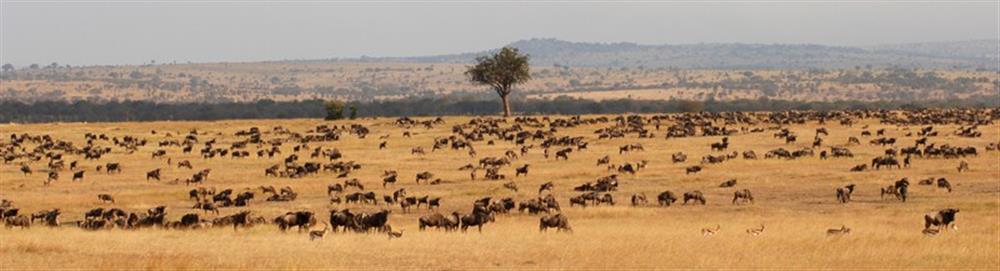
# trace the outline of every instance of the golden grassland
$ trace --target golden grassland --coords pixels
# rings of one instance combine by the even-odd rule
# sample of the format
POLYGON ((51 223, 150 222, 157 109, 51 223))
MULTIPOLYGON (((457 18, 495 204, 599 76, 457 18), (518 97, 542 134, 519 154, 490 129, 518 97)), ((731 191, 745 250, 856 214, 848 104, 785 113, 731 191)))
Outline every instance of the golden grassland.
MULTIPOLYGON (((165 148, 172 161, 191 160, 194 170, 178 169, 150 156, 169 131, 178 140, 192 128, 204 133, 200 139, 217 138, 221 147, 242 139, 232 133, 255 126, 267 131, 278 125, 300 133, 320 124, 347 124, 351 121, 273 120, 198 122, 90 123, 0 125, 0 133, 7 141, 11 133, 47 134, 82 145, 87 132, 119 136, 134 135, 151 141, 132 156, 118 149, 96 162, 70 155, 89 171, 84 182, 70 182, 68 170, 58 182, 43 187, 44 171, 24 176, 15 164, 0 165, 0 196, 28 212, 61 207, 61 221, 79 220, 91 208, 112 206, 135 212, 166 204, 169 221, 195 211, 187 195, 190 186, 169 184, 169 180, 186 178, 199 169, 213 169, 206 186, 239 190, 265 185, 290 186, 301 195, 296 201, 279 203, 256 200, 247 209, 269 218, 291 210, 312 210, 326 221, 329 208, 360 210, 393 209, 390 224, 405 235, 392 241, 382 234, 335 233, 320 241, 309 241, 306 234, 293 231, 282 233, 272 224, 246 229, 165 230, 161 229, 86 231, 71 227, 49 228, 37 225, 29 229, 0 229, 0 270, 71 268, 96 269, 311 269, 324 268, 501 269, 524 268, 563 269, 701 268, 812 269, 996 269, 1000 264, 1000 152, 983 152, 987 143, 1000 141, 1000 126, 980 127, 981 138, 967 138, 950 135, 957 126, 935 126, 943 135, 929 138, 931 143, 978 147, 980 155, 966 158, 972 171, 957 173, 958 159, 914 159, 912 168, 851 173, 848 169, 881 154, 884 148, 872 145, 848 146, 856 157, 824 160, 814 157, 795 160, 763 159, 763 152, 779 147, 804 148, 818 126, 815 122, 788 127, 801 136, 799 143, 787 145, 767 132, 730 136, 730 151, 756 150, 761 160, 738 159, 710 166, 700 174, 684 175, 684 168, 697 163, 721 137, 663 138, 660 130, 655 138, 598 140, 593 132, 607 123, 560 130, 558 135, 585 136, 591 144, 587 150, 571 153, 568 161, 545 159, 538 146, 512 165, 532 164, 529 176, 514 177, 513 166, 502 169, 507 181, 469 181, 468 172, 456 168, 517 147, 499 139, 494 146, 474 142, 479 156, 471 159, 464 151, 442 150, 429 152, 433 138, 450 135, 450 126, 468 121, 466 117, 449 117, 434 129, 412 128, 413 138, 402 137, 403 128, 392 125, 392 118, 357 120, 373 131, 365 140, 347 134, 338 141, 309 145, 341 149, 345 159, 360 162, 364 168, 352 174, 380 196, 404 186, 411 195, 429 195, 444 198, 439 213, 470 212, 472 200, 485 196, 513 197, 516 201, 535 197, 540 183, 555 182, 554 192, 574 229, 573 233, 538 232, 538 216, 515 213, 499 216, 481 232, 455 233, 417 230, 417 218, 430 212, 424 209, 404 214, 397 206, 329 205, 325 185, 342 181, 329 172, 298 179, 263 177, 264 168, 281 162, 281 158, 203 159, 196 152, 183 155, 178 147, 165 148), (594 163, 606 154, 615 163, 649 160, 651 165, 634 176, 622 175, 616 206, 570 207, 566 198, 577 194, 572 187, 612 173, 594 163), (959 208, 957 230, 930 237, 922 235, 924 213, 944 208, 959 208), (654 196, 665 189, 680 193, 699 189, 706 194, 708 205, 656 207, 654 196), (905 176, 914 181, 909 202, 879 198, 879 189, 905 176), (834 189, 851 182, 859 185, 850 204, 835 203, 834 189), (955 187, 954 193, 914 182, 927 177, 947 177, 955 187), (734 189, 752 189, 756 204, 735 206, 730 203, 734 189), (428 169, 446 182, 440 185, 414 184, 414 174, 428 169), (95 165, 120 161, 124 173, 110 175, 93 171, 95 165), (390 168, 400 172, 400 182, 383 189, 379 175, 390 168), (628 206, 629 195, 645 192, 652 204, 638 207, 628 206), (617 146, 639 142, 646 150, 619 155, 617 146), (163 167, 164 182, 146 181, 144 172, 163 167), (852 227, 850 236, 827 237, 826 228, 852 227), (671 164, 670 153, 687 152, 688 163, 671 164), (101 204, 95 196, 100 193, 114 194, 117 204, 101 204), (703 237, 699 229, 721 225, 719 235, 703 237), (736 188, 719 188, 717 184, 732 177, 738 180, 736 188), (764 234, 754 237, 743 231, 765 224, 764 234), (379 136, 389 134, 388 150, 378 150, 379 136), (522 188, 516 193, 501 187, 510 179, 522 188), (429 151, 425 156, 410 155, 410 148, 421 146, 429 151)), ((825 145, 845 145, 849 136, 860 136, 862 125, 846 127, 830 123, 825 145)), ((887 136, 898 137, 898 146, 910 146, 917 137, 903 137, 912 127, 885 126, 867 119, 868 129, 887 128, 887 136)), ((222 208, 222 215, 236 213, 244 207, 222 208)), ((290 144, 284 145, 282 157, 293 153, 290 144)), ((29 164, 36 169, 44 168, 45 161, 29 164)), ((311 161, 307 151, 301 151, 302 161, 311 161)))

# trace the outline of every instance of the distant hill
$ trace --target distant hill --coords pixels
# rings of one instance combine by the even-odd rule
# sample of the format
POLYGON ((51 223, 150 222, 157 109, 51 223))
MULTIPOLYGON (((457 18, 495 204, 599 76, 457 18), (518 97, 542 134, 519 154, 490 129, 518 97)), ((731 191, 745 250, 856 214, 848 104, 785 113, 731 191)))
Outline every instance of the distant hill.
MULTIPOLYGON (((825 69, 852 68, 857 66, 980 70, 996 70, 1000 56, 1000 40, 988 40, 884 45, 863 47, 830 46, 810 44, 771 44, 709 43, 670 45, 643 45, 632 43, 597 43, 573 42, 554 39, 531 39, 518 41, 508 44, 531 55, 533 65, 559 65, 589 67, 626 67, 720 69, 753 69, 757 68, 778 69, 825 69)), ((386 61, 468 63, 476 56, 486 54, 490 51, 446 55, 394 58, 364 58, 365 61, 386 61)))

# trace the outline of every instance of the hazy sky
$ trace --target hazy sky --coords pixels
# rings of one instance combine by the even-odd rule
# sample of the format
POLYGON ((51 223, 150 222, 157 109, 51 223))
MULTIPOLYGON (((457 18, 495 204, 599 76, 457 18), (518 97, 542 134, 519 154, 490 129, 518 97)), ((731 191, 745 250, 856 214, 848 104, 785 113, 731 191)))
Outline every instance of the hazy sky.
POLYGON ((115 0, 38 1, 0 0, 0 62, 24 66, 32 63, 47 64, 53 62, 76 65, 121 64, 180 62, 242 61, 371 56, 411 56, 466 52, 498 47, 520 39, 546 37, 577 41, 606 42, 626 41, 647 44, 715 42, 774 43, 810 43, 834 45, 863 45, 908 42, 996 39, 1000 34, 1000 1, 793 1, 777 0, 700 2, 643 0, 622 2, 606 1, 575 2, 555 1, 496 1, 482 2, 434 0, 430 1, 384 1, 302 0, 298 1, 164 0, 125 3, 115 0))

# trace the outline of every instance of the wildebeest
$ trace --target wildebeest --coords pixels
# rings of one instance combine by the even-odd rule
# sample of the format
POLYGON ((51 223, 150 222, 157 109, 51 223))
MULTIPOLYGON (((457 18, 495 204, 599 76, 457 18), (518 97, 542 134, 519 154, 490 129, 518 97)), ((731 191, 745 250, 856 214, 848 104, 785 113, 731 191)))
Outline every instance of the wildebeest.
POLYGON ((952 192, 952 186, 948 180, 944 178, 938 178, 936 182, 938 188, 940 188, 947 189, 948 193, 952 192))
POLYGON ((736 185, 737 184, 737 180, 735 179, 732 179, 725 181, 720 184, 719 187, 724 187, 722 188, 728 187, 732 187, 736 185))
POLYGON ((851 194, 853 193, 855 186, 854 184, 850 184, 845 186, 836 188, 836 192, 837 200, 842 203, 846 203, 850 201, 851 199, 851 194))
POLYGON ((693 166, 691 166, 686 168, 686 174, 696 173, 700 172, 703 168, 701 166, 697 165, 693 166))
POLYGON ((453 220, 439 213, 435 213, 430 215, 421 216, 418 220, 419 228, 422 232, 426 227, 439 228, 443 228, 447 231, 455 230, 460 222, 460 215, 456 212, 452 212, 453 220))
POLYGON ((694 190, 696 191, 692 191, 684 193, 684 199, 683 204, 687 204, 690 201, 694 201, 703 205, 707 203, 704 196, 702 192, 698 190, 694 190))
POLYGON ((495 221, 494 217, 490 211, 486 208, 477 206, 471 214, 465 215, 461 217, 461 228, 464 233, 469 227, 476 226, 480 233, 483 225, 487 223, 495 221))
POLYGON ((734 196, 732 202, 732 204, 737 204, 740 202, 745 202, 754 203, 754 198, 751 193, 749 189, 742 189, 734 192, 734 196))
POLYGON ((307 230, 317 222, 314 213, 307 211, 298 211, 294 212, 288 212, 285 214, 277 217, 273 220, 275 224, 277 224, 280 230, 284 231, 292 227, 298 227, 299 231, 307 230))
POLYGON ((113 204, 115 201, 112 195, 108 194, 99 194, 97 196, 99 200, 106 203, 109 202, 113 204))
POLYGON ((669 191, 665 191, 661 193, 657 197, 659 205, 663 205, 670 206, 673 202, 677 201, 677 197, 676 196, 673 192, 669 191))
POLYGON ((80 180, 82 181, 84 177, 84 172, 86 171, 80 170, 82 171, 75 172, 73 175, 72 180, 75 181, 80 180))
POLYGON ((416 174, 416 183, 419 184, 421 180, 428 181, 434 176, 433 173, 432 173, 428 171, 426 171, 416 174))
POLYGON ((516 172, 515 176, 525 175, 525 177, 528 173, 529 164, 526 164, 521 167, 516 168, 516 172))
POLYGON ((160 175, 161 169, 157 168, 157 169, 147 172, 146 176, 146 180, 154 179, 158 181, 160 180, 160 175))
POLYGON ((631 202, 633 206, 644 205, 648 203, 645 193, 636 193, 638 194, 633 194, 631 198, 631 202))
POLYGON ((569 224, 568 219, 565 215, 559 213, 554 215, 547 215, 540 218, 539 227, 540 231, 544 231, 550 228, 556 228, 557 232, 564 231, 573 232, 569 224))
POLYGON ((936 226, 940 229, 948 226, 955 221, 955 216, 959 211, 959 209, 951 208, 947 208, 938 211, 925 214, 925 229, 929 228, 932 226, 936 226))

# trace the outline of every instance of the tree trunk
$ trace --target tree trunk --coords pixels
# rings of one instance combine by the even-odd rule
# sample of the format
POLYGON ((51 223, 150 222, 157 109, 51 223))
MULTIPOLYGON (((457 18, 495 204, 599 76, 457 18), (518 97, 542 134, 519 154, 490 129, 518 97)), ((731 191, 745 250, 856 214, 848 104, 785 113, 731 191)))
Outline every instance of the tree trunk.
POLYGON ((510 117, 511 113, 509 102, 508 98, 509 94, 505 95, 499 95, 501 96, 502 104, 504 112, 504 117, 510 117))

